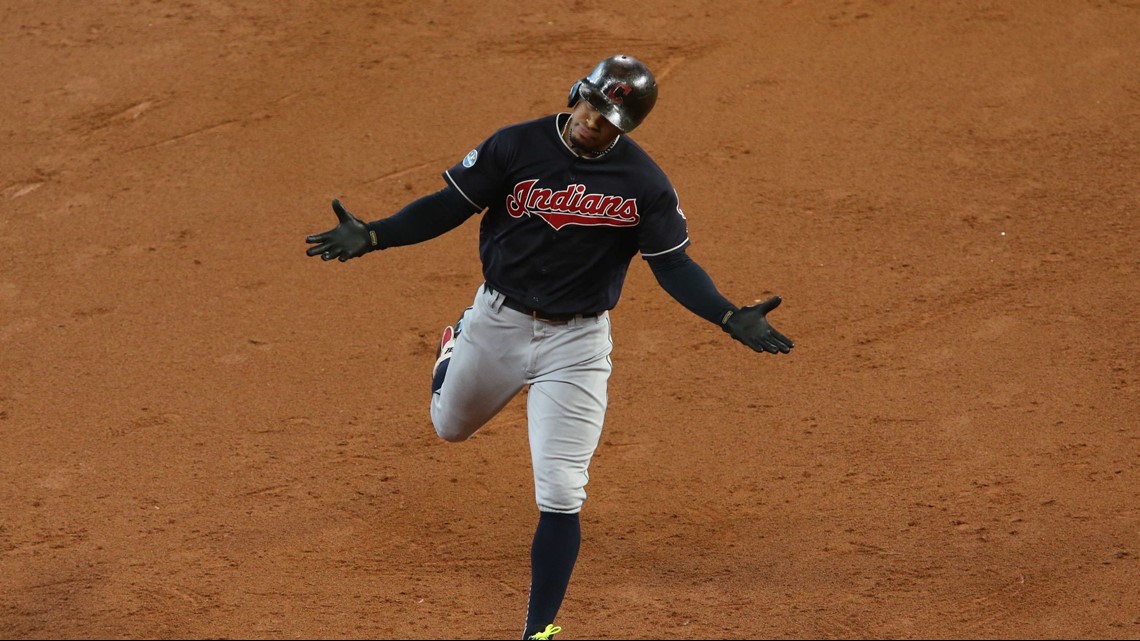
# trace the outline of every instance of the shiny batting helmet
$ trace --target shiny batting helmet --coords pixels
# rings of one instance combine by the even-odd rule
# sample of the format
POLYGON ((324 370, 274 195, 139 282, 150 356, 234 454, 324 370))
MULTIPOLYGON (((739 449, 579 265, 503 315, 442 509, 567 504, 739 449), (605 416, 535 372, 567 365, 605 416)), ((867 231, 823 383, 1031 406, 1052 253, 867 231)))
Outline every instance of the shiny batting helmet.
POLYGON ((628 55, 615 55, 600 62, 590 74, 575 83, 570 90, 568 106, 572 108, 580 98, 584 99, 622 132, 629 133, 640 124, 652 109, 657 99, 658 89, 654 76, 642 62, 628 55))

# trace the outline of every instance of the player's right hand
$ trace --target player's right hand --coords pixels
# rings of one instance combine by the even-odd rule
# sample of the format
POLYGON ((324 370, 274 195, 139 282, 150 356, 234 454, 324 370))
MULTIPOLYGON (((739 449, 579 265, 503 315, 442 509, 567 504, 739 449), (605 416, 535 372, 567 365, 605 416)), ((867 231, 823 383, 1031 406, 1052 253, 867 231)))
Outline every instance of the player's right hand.
POLYGON ((307 249, 307 256, 319 256, 326 261, 336 258, 343 262, 360 256, 376 248, 378 243, 375 233, 370 231, 363 222, 345 209, 338 200, 334 199, 331 204, 340 224, 334 228, 323 233, 306 236, 306 242, 315 245, 307 249))

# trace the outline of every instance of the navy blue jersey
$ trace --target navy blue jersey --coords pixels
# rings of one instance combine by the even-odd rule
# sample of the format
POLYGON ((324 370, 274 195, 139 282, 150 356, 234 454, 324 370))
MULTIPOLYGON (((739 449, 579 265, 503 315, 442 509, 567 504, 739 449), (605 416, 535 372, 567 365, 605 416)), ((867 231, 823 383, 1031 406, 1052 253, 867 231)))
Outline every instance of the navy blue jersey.
POLYGON ((683 249, 689 242, 686 223, 671 182, 648 154, 629 138, 622 135, 608 152, 597 158, 581 158, 564 143, 559 131, 569 114, 560 114, 503 127, 442 175, 478 209, 487 208, 480 225, 480 253, 484 277, 491 287, 533 308, 552 314, 602 312, 617 305, 630 261, 637 252, 648 258, 683 249))

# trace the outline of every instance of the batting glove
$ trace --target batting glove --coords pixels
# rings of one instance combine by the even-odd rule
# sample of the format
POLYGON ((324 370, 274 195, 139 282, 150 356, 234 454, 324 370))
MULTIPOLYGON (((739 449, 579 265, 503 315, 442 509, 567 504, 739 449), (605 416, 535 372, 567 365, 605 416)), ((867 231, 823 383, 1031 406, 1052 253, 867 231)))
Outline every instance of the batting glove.
POLYGON ((332 202, 333 209, 337 216, 339 223, 336 227, 323 233, 306 236, 306 242, 315 245, 307 250, 307 256, 321 255, 322 260, 338 259, 342 262, 358 257, 377 248, 378 242, 375 232, 369 230, 362 221, 346 210, 336 198, 332 202))
POLYGON ((722 323, 722 328, 737 340, 758 352, 779 353, 788 353, 794 346, 791 340, 772 328, 765 315, 777 308, 783 300, 778 295, 756 305, 745 307, 733 312, 728 313, 722 323))

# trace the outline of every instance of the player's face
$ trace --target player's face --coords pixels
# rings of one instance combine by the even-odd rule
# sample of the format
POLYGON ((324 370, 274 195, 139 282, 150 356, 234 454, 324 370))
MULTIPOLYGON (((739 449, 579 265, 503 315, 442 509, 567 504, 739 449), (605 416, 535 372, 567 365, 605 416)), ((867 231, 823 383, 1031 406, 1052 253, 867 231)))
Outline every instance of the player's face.
POLYGON ((585 151, 596 152, 607 149, 621 133, 619 129, 607 120, 604 116, 585 100, 579 100, 571 112, 567 133, 568 141, 572 146, 585 151))

